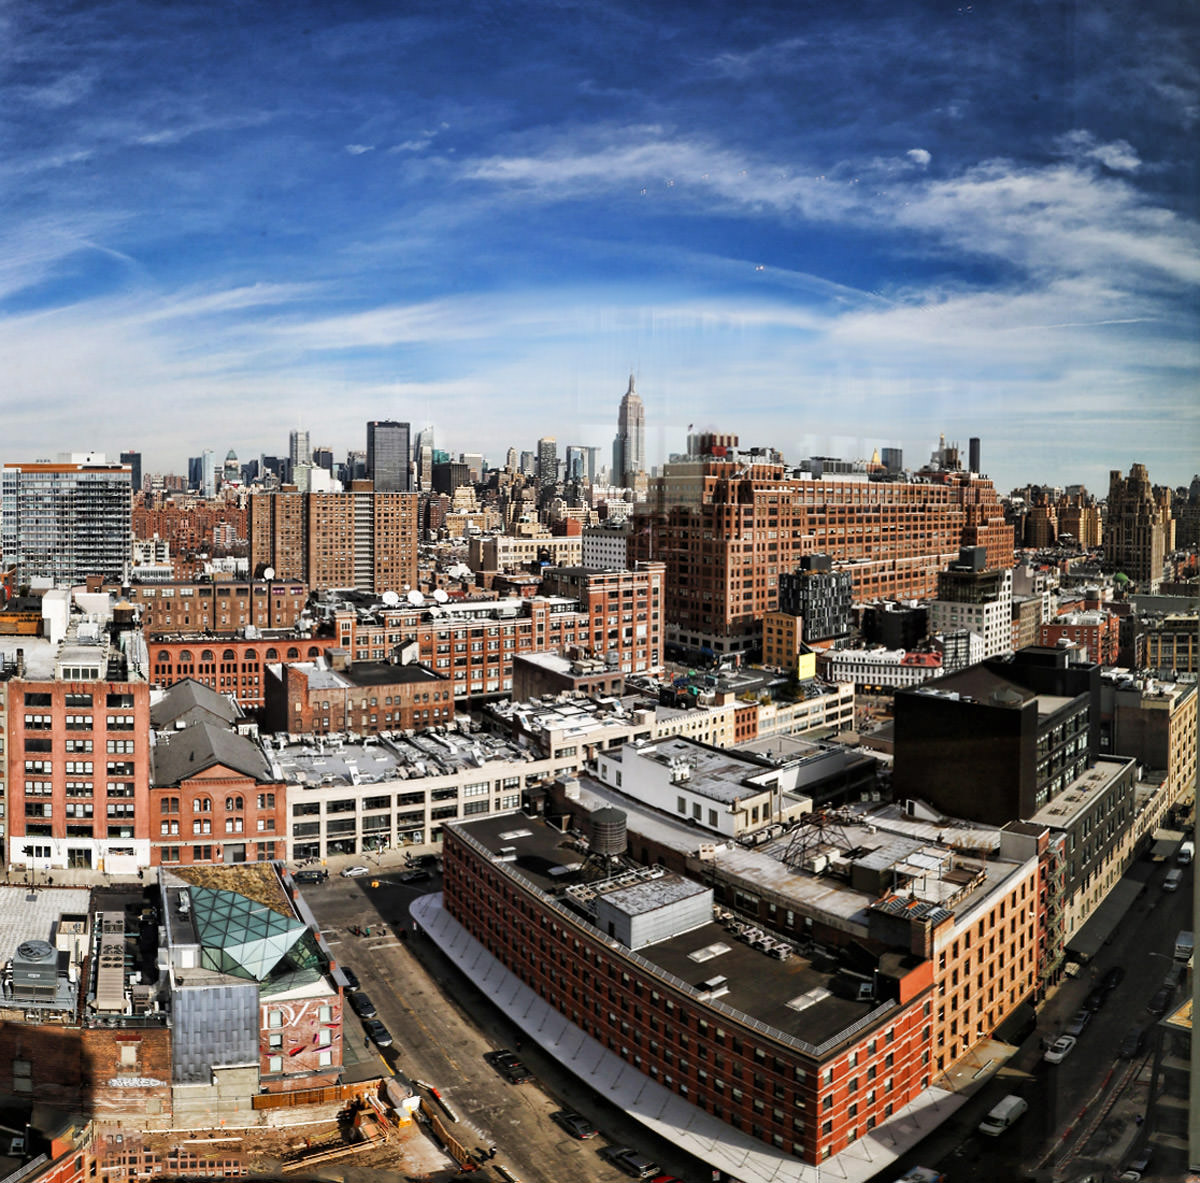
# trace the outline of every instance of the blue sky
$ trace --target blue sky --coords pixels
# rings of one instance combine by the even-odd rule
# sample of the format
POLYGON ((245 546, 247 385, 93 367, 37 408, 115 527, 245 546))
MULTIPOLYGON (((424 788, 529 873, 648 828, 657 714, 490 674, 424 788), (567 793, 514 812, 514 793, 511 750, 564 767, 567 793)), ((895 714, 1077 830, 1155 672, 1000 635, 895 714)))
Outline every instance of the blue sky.
POLYGON ((67 4, 0 2, 0 460, 28 459, 70 449, 142 450, 147 471, 182 471, 188 455, 281 453, 295 425, 337 453, 364 446, 366 419, 389 417, 436 425, 439 446, 502 457, 542 436, 608 448, 630 371, 646 403, 651 462, 682 446, 688 424, 739 433, 744 444, 774 444, 794 461, 811 454, 869 456, 874 447, 901 446, 909 463, 924 461, 938 438, 982 437, 984 468, 1002 489, 1031 480, 1106 488, 1108 470, 1142 460, 1157 483, 1184 484, 1200 466, 1200 228, 1197 221, 1200 72, 1195 5, 1154 0, 1019 3, 413 3, 67 4))

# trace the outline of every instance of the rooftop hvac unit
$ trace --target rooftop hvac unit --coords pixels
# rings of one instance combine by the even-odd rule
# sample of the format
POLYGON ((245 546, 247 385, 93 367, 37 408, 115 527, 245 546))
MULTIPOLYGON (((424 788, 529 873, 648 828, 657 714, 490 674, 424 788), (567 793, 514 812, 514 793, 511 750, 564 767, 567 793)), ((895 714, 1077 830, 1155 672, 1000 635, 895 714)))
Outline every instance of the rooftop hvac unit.
POLYGON ((34 939, 19 943, 12 962, 12 986, 14 999, 33 1002, 41 1001, 53 1003, 57 992, 58 953, 54 946, 44 940, 34 939))

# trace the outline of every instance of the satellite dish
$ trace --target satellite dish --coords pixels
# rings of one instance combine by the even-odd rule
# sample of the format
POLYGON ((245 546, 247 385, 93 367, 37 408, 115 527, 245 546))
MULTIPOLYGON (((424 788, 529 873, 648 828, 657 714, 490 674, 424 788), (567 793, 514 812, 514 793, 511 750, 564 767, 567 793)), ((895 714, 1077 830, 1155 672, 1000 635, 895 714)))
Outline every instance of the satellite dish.
POLYGON ((270 581, 275 578, 276 573, 274 567, 266 567, 263 572, 263 580, 270 581))
POLYGON ((415 607, 423 606, 425 602, 425 596, 418 590, 414 589, 408 592, 407 599, 409 604, 415 607))
POLYGON ((433 593, 433 597, 436 603, 441 604, 447 603, 449 599, 447 592, 441 588, 437 588, 433 593))
POLYGON ((382 595, 382 600, 383 604, 389 607, 394 607, 400 605, 400 597, 398 593, 392 590, 387 590, 382 595))

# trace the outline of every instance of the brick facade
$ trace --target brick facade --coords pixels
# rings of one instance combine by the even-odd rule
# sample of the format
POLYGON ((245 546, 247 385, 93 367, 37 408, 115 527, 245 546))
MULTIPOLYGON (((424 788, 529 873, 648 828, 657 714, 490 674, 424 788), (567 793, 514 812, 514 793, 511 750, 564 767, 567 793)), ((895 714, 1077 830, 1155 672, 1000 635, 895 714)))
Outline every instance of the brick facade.
POLYGON ((284 856, 287 827, 286 786, 281 783, 264 783, 218 764, 173 785, 156 785, 151 788, 151 866, 221 862, 264 861, 284 856))
POLYGON ((899 1005, 854 1033, 807 1051, 797 1041, 762 1023, 744 1023, 729 1009, 717 1010, 655 973, 649 962, 631 960, 596 929, 553 906, 533 888, 473 847, 454 826, 447 829, 444 850, 446 907, 478 941, 549 1004, 616 1055, 687 1100, 750 1135, 813 1164, 843 1150, 912 1101, 930 1082, 931 1030, 928 969, 905 977, 899 1005))
POLYGON ((191 678, 222 694, 231 694, 244 709, 255 709, 265 705, 265 666, 278 662, 310 660, 323 654, 338 643, 334 638, 309 636, 292 633, 251 639, 243 637, 215 638, 192 634, 181 636, 159 636, 148 640, 151 680, 164 689, 187 678, 191 678))

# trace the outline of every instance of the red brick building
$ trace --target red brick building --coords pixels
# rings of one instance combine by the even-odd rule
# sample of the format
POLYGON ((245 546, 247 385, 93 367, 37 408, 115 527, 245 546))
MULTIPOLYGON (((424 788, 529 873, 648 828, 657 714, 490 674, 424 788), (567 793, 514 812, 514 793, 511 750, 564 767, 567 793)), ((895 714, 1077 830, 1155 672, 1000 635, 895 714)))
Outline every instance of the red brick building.
POLYGON ((1068 612, 1040 625, 1037 645, 1053 649, 1062 640, 1068 640, 1086 648, 1086 660, 1105 666, 1116 665, 1119 646, 1120 621, 1116 615, 1105 611, 1086 611, 1082 612, 1068 612))
MULTIPOLYGON (((308 585, 298 581, 216 581, 178 581, 150 584, 134 584, 125 588, 125 597, 139 608, 141 626, 149 640, 160 634, 207 632, 219 637, 241 633, 249 626, 259 630, 292 630, 296 628, 307 603, 308 585)), ((110 586, 106 590, 120 594, 120 587, 110 586)))
POLYGON ((217 638, 193 633, 156 636, 148 640, 151 680, 160 687, 169 687, 182 680, 192 679, 222 694, 231 694, 246 710, 265 706, 266 665, 278 662, 313 660, 338 644, 335 637, 318 637, 290 631, 269 633, 252 638, 234 636, 217 638))
POLYGON ((519 654, 577 651, 600 654, 621 673, 646 672, 660 668, 662 657, 662 564, 648 563, 631 572, 591 571, 577 568, 549 569, 543 587, 558 591, 534 598, 395 605, 334 604, 329 612, 337 644, 357 662, 386 660, 398 644, 415 639, 419 662, 452 681, 455 701, 511 692, 513 657, 519 654))
POLYGON ((169 544, 172 555, 202 551, 211 554, 219 538, 226 541, 231 530, 237 543, 244 548, 248 535, 248 513, 245 506, 227 502, 223 499, 209 500, 197 497, 172 498, 160 501, 151 496, 135 494, 132 515, 133 538, 143 540, 161 539, 169 544))
POLYGON ((259 862, 286 856, 286 786, 274 780, 260 748, 249 740, 207 723, 195 723, 179 732, 161 734, 154 755, 154 785, 151 791, 151 836, 150 865, 259 862))
POLYGON ((417 584, 418 494, 374 491, 370 482, 355 482, 350 492, 306 493, 297 492, 257 493, 250 498, 250 571, 256 575, 271 567, 279 579, 302 581, 312 587, 355 588, 372 592, 397 591, 417 584))
POLYGON ((646 869, 647 895, 638 895, 638 883, 590 883, 579 907, 563 905, 565 879, 538 872, 578 856, 562 849, 562 833, 522 814, 516 836, 511 816, 445 827, 445 906, 476 940, 547 1003, 608 1050, 682 1098, 769 1145, 808 1163, 819 1163, 845 1149, 915 1099, 930 1084, 932 1041, 932 965, 918 953, 881 962, 885 1002, 855 1002, 833 995, 815 967, 777 960, 745 945, 730 947, 723 927, 711 923, 712 891, 659 869, 646 869), (690 985, 701 975, 689 953, 719 943, 725 946, 719 961, 706 966, 719 1007, 690 985), (653 895, 655 942, 638 944, 635 958, 621 929, 635 933, 649 895, 653 895), (807 989, 812 992, 807 1006, 791 1009, 785 1004, 807 989), (517 862, 500 857, 500 847, 516 845, 517 862))
POLYGON ((12 865, 39 869, 72 868, 134 874, 148 862, 150 687, 136 661, 134 639, 139 639, 130 616, 102 625, 70 616, 64 637, 57 644, 43 638, 22 638, 22 651, 7 685, 7 740, 3 755, 7 776, 7 860, 12 865))
POLYGON ((648 501, 636 508, 630 555, 665 562, 665 615, 668 641, 720 654, 757 648, 762 616, 777 607, 779 574, 793 571, 805 554, 829 554, 835 569, 852 575, 855 600, 928 598, 936 593, 938 571, 956 558, 962 546, 985 546, 987 568, 1012 566, 1014 538, 991 482, 967 472, 942 472, 914 482, 841 479, 793 479, 783 465, 709 456, 666 465, 663 475, 651 481, 648 501))
POLYGON ((353 731, 363 736, 387 731, 409 729, 420 730, 454 718, 452 683, 421 665, 384 662, 353 662, 344 651, 334 649, 329 660, 284 664, 267 672, 265 721, 270 731, 297 734, 323 734, 353 731))

